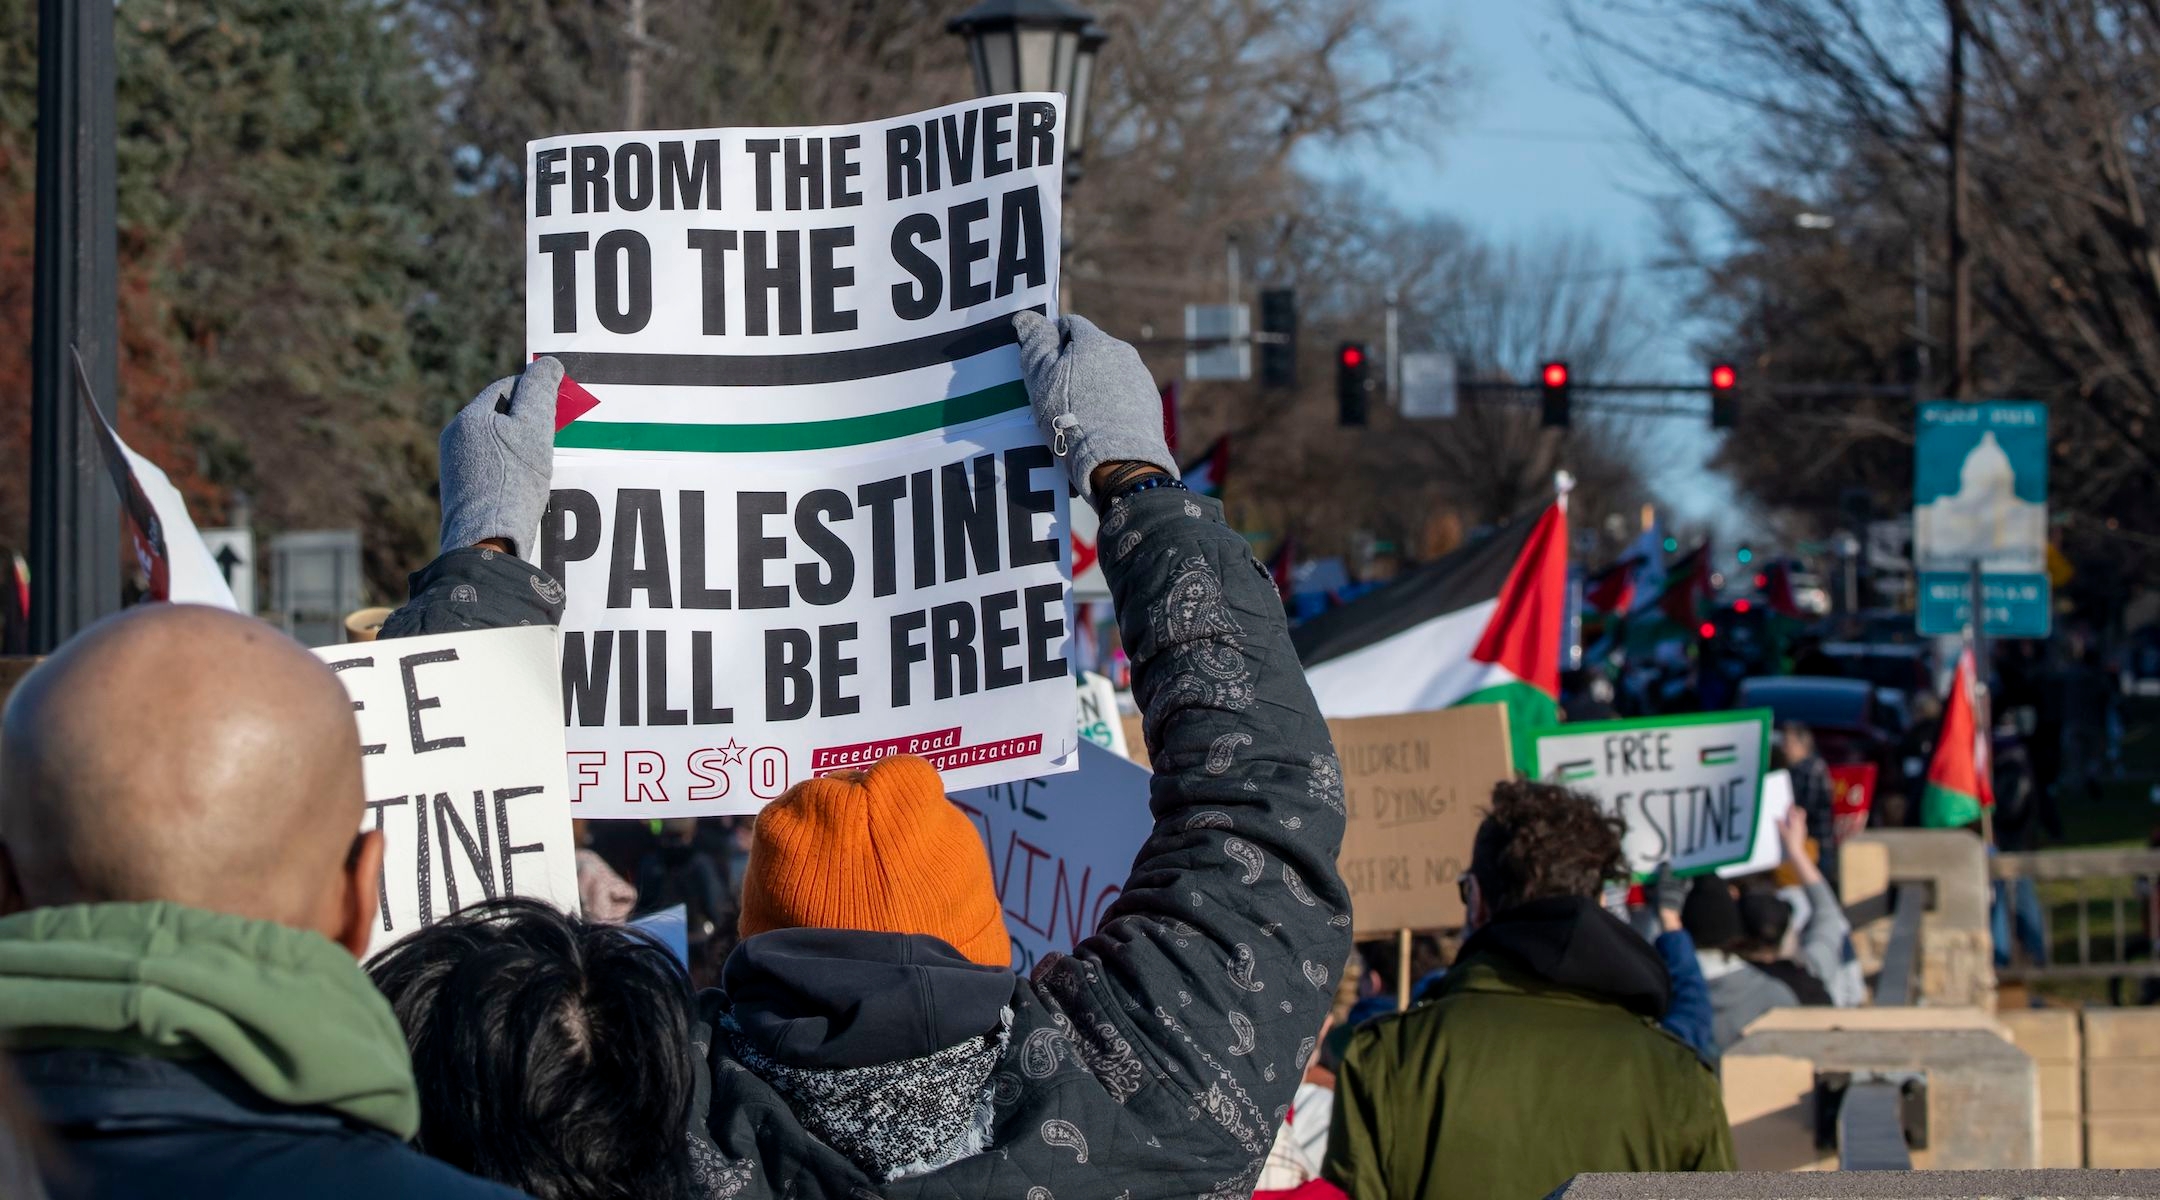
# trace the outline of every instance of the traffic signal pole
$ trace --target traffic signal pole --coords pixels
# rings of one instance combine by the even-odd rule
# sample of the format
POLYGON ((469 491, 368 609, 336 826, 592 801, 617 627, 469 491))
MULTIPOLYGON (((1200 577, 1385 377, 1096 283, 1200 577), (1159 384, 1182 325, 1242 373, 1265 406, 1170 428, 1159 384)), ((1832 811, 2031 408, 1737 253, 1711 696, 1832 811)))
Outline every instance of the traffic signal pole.
POLYGON ((108 408, 118 401, 114 5, 93 0, 40 0, 32 396, 30 650, 47 654, 77 631, 118 608, 120 602, 119 499, 101 465, 92 417, 78 393, 70 348, 80 352, 95 394, 108 408))

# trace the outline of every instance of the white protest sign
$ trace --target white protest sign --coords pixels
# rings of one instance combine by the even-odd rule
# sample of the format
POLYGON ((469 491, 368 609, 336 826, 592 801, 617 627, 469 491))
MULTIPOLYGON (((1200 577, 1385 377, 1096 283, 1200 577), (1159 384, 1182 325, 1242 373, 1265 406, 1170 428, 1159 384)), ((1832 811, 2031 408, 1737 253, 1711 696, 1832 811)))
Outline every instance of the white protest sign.
POLYGON ((504 894, 539 898, 573 914, 580 910, 563 757, 555 629, 520 627, 317 648, 314 653, 332 667, 352 697, 362 745, 367 801, 363 830, 382 830, 386 842, 373 953, 449 913, 504 894))
POLYGON ((1107 677, 1088 670, 1079 675, 1080 735, 1085 741, 1109 750, 1122 758, 1129 758, 1122 716, 1119 710, 1115 685, 1107 677))
POLYGON ((1154 823, 1149 808, 1150 771, 1090 743, 1079 747, 1077 772, 952 793, 951 800, 973 819, 989 853, 993 881, 1000 896, 1013 949, 1013 968, 1024 975, 1045 953, 1070 951, 1080 940, 1093 933, 1123 885, 1154 823))
POLYGON ((1557 726, 1536 734, 1537 776, 1595 797, 1627 824, 1624 847, 1632 871, 1646 877, 1669 859, 1682 874, 1697 874, 1748 861, 1756 845, 1771 714, 1766 709, 1557 726))
POLYGON ((1749 859, 1718 868, 1720 877, 1733 878, 1774 870, 1783 863, 1784 853, 1779 827, 1795 802, 1790 772, 1783 770, 1773 770, 1764 775, 1754 843, 1749 859))
POLYGON ((1078 738, 1068 660, 1070 547, 1065 480, 1030 416, 1011 317, 1021 309, 1052 310, 1056 296, 1063 111, 1057 95, 1022 93, 851 126, 569 135, 529 145, 528 346, 564 362, 553 498, 539 536, 538 562, 568 589, 561 667, 574 803, 579 816, 642 818, 752 812, 803 778, 903 751, 922 754, 961 789, 1070 769, 1078 738))

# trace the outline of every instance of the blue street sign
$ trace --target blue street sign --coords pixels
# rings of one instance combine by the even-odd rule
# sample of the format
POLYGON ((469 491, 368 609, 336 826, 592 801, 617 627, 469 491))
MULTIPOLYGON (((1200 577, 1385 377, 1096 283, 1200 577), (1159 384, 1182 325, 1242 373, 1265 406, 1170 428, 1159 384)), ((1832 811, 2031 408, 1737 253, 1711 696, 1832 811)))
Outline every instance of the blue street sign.
POLYGON ((1972 620, 1972 572, 1977 563, 1983 575, 1983 630, 1990 637, 2045 637, 2049 633, 2052 603, 2047 567, 2047 409, 2043 403, 2023 401, 1960 402, 1938 401, 1920 406, 1916 432, 1914 556, 1919 575, 1918 626, 1923 636, 1961 633, 1972 620))

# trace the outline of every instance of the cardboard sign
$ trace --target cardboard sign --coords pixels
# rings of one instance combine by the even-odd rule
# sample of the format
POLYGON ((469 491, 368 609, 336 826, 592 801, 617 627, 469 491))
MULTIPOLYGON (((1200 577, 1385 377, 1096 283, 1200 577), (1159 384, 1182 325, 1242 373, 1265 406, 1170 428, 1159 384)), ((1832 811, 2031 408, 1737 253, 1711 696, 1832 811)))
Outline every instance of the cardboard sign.
POLYGON ((1465 921, 1458 881, 1468 865, 1472 843, 1495 784, 1514 775, 1505 707, 1480 703, 1432 712, 1328 721, 1342 768, 1348 823, 1339 865, 1352 897, 1355 929, 1359 934, 1458 927, 1465 921))
POLYGON ((1063 101, 1054 94, 1004 95, 892 119, 836 127, 579 134, 529 144, 528 349, 564 362, 553 498, 537 539, 538 563, 567 587, 561 674, 578 816, 653 818, 752 812, 801 779, 903 751, 924 755, 961 789, 1069 770, 1078 740, 1068 658, 1071 559, 1066 480, 1030 415, 1011 317, 1020 310, 1054 311, 1058 277, 1063 101))
POLYGON ((378 882, 380 913, 370 955, 451 912, 502 895, 532 896, 575 914, 579 905, 558 699, 556 630, 544 627, 522 627, 318 648, 313 652, 332 667, 352 697, 363 748, 367 806, 362 828, 384 832, 385 862, 378 882))
POLYGON ((1625 849, 1631 871, 1646 877, 1669 859, 1682 874, 1700 874, 1749 860, 1757 840, 1771 713, 1764 709, 1558 726, 1535 735, 1538 776, 1596 797, 1626 823, 1625 849))
POLYGON ((1150 772, 1091 743, 1079 747, 1077 772, 952 793, 951 799, 972 818, 984 840, 1011 939, 1015 971, 1025 974, 1044 953, 1067 951, 1093 931, 1118 895, 1153 824, 1149 806, 1150 772))
MULTIPOLYGON (((1347 829, 1338 865, 1352 896, 1355 929, 1360 935, 1460 927, 1465 919, 1458 885, 1494 785, 1514 776, 1505 706, 1478 704, 1431 712, 1328 720, 1343 777, 1347 829)), ((1127 745, 1137 762, 1147 761, 1137 716, 1126 723, 1127 745)))

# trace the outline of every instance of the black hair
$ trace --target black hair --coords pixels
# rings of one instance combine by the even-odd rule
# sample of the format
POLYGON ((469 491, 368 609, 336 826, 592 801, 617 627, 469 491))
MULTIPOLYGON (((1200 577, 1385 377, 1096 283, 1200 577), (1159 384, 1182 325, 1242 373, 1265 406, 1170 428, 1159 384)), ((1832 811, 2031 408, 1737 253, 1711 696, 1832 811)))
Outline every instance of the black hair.
POLYGON ((411 1051, 422 1113, 418 1148, 471 1174, 515 1187, 540 1200, 666 1200, 690 1194, 689 1130, 693 1091, 689 982, 683 968, 661 944, 629 927, 586 922, 534 901, 511 898, 476 906, 429 925, 380 955, 367 969, 397 1015, 411 1051))

